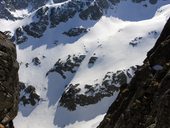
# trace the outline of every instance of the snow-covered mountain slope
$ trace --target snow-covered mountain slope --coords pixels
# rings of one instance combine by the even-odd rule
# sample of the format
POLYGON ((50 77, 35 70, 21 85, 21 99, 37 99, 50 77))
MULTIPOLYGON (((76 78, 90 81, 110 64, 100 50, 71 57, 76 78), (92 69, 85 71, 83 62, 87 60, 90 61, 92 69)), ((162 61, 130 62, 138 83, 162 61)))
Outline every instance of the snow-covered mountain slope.
MULTIPOLYGON (((19 76, 22 83, 20 109, 15 122, 16 127, 28 128, 32 127, 37 128, 65 128, 82 128, 86 126, 94 128, 99 124, 108 108, 118 95, 120 85, 129 83, 137 67, 136 65, 141 65, 143 60, 146 56, 147 51, 153 46, 163 27, 170 14, 170 5, 164 5, 170 3, 170 0, 160 1, 154 3, 146 1, 135 2, 127 1, 118 1, 115 3, 111 0, 106 1, 102 0, 96 0, 95 2, 91 0, 87 1, 70 0, 60 3, 53 3, 53 1, 31 12, 23 19, 14 21, 1 19, 1 31, 5 31, 10 35, 17 45, 18 57, 20 64, 19 76), (158 9, 162 4, 164 6, 158 9)), ((13 10, 12 14, 17 14, 13 10)))
POLYGON ((22 19, 28 15, 28 14, 41 7, 47 4, 51 4, 63 2, 68 0, 1 0, 0 3, 0 12, 1 10, 0 18, 3 18, 13 20, 22 19))

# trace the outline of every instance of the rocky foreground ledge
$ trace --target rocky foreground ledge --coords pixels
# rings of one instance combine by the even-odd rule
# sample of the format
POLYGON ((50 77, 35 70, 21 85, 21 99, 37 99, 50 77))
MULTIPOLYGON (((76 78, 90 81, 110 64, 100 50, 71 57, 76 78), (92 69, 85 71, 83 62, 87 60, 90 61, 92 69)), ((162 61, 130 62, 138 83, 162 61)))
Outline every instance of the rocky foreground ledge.
POLYGON ((110 107, 106 115, 103 120, 97 128, 170 128, 170 18, 166 24, 161 34, 154 47, 148 52, 147 57, 144 61, 144 64, 137 70, 135 75, 132 80, 128 86, 121 86, 120 92, 117 98, 110 107))
POLYGON ((19 94, 18 77, 18 73, 19 65, 16 59, 17 58, 15 45, 9 40, 8 40, 6 35, 4 33, 0 32, 0 114, 1 124, 7 124, 12 120, 14 119, 17 114, 18 110, 19 94))

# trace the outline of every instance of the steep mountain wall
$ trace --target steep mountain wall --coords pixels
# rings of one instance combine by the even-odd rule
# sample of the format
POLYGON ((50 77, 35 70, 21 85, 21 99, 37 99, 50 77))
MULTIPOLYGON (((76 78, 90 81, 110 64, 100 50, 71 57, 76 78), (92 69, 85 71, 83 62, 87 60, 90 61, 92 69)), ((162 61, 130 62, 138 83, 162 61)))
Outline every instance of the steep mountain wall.
MULTIPOLYGON (((13 12, 15 12, 18 10, 26 10, 29 12, 27 13, 32 12, 41 7, 47 4, 56 4, 64 2, 69 3, 71 3, 70 6, 74 6, 74 3, 82 3, 85 5, 81 7, 80 15, 81 19, 86 20, 89 18, 93 20, 98 20, 104 13, 105 9, 107 9, 113 5, 115 6, 123 1, 128 1, 126 0, 86 0, 83 1, 79 0, 41 0, 1 0, 0 3, 0 11, 3 13, 0 13, 0 18, 8 19, 13 20, 21 19, 24 17, 18 17, 13 15, 13 12)), ((131 2, 136 3, 148 2, 146 1, 148 0, 131 0, 131 2)), ((160 1, 156 0, 149 0, 148 3, 152 5, 156 4, 160 1)), ((145 4, 143 6, 147 7, 149 5, 145 4)), ((165 1, 167 0, 163 0, 165 1)), ((70 11, 72 11, 71 9, 70 11)))

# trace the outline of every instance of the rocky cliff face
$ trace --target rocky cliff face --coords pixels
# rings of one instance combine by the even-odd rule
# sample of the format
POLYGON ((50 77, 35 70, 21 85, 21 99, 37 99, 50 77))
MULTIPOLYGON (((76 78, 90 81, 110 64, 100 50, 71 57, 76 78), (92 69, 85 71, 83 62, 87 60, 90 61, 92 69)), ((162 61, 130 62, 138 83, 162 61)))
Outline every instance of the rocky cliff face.
POLYGON ((17 84, 18 82, 18 62, 16 60, 16 50, 14 44, 11 43, 6 37, 3 33, 0 33, 0 70, 1 74, 0 72, 0 79, 2 84, 5 80, 5 83, 9 83, 5 85, 7 86, 6 87, 10 89, 13 93, 14 91, 15 90, 11 89, 13 84, 17 84))
POLYGON ((131 82, 127 85, 121 86, 119 95, 115 101, 110 107, 104 119, 97 128, 169 128, 170 126, 170 85, 170 53, 169 55, 170 47, 170 18, 166 24, 161 34, 154 47, 148 52, 147 57, 144 61, 144 64, 138 68, 134 77, 131 82))
POLYGON ((6 123, 7 123, 11 120, 17 115, 18 107, 19 95, 18 76, 18 70, 19 66, 17 61, 16 60, 16 52, 15 45, 10 42, 7 38, 5 34, 0 32, 0 98, 0 118, 1 122, 6 123), (8 119, 5 119, 6 118, 8 119))

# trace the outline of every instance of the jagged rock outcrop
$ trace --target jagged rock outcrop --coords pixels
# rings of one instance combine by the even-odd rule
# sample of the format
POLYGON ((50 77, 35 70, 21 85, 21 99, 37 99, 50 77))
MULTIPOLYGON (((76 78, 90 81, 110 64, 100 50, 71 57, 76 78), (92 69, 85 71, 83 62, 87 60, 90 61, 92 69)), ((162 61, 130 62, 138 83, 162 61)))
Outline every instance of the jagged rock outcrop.
POLYGON ((44 7, 41 8, 37 10, 39 11, 37 11, 35 16, 33 18, 37 19, 38 20, 37 22, 33 22, 29 25, 24 26, 23 29, 27 34, 34 37, 35 38, 41 38, 39 37, 43 36, 43 34, 45 31, 49 23, 48 22, 48 9, 50 8, 46 7, 42 8, 44 7))
POLYGON ((23 30, 20 26, 19 28, 17 28, 15 33, 16 35, 16 43, 19 44, 23 43, 24 42, 28 39, 24 34, 23 30))
POLYGON ((64 4, 60 7, 56 8, 56 7, 51 8, 50 15, 50 20, 51 24, 50 27, 57 27, 55 26, 62 22, 65 22, 69 20, 69 18, 73 18, 73 15, 74 17, 76 13, 81 11, 84 7, 85 5, 83 1, 71 0, 73 1, 70 1, 66 4, 64 4))
POLYGON ((60 106, 62 106, 66 108, 71 111, 77 110, 76 109, 77 105, 84 106, 90 105, 91 104, 95 104, 99 102, 102 98, 107 97, 112 97, 115 92, 119 91, 119 85, 122 84, 127 84, 130 80, 132 77, 136 69, 135 67, 132 67, 126 70, 120 70, 115 73, 113 72, 108 72, 104 77, 102 81, 102 83, 97 83, 93 85, 87 85, 89 84, 84 85, 84 88, 79 88, 83 85, 77 84, 69 84, 63 94, 59 102, 60 104, 60 106), (84 90, 84 93, 82 93, 82 90, 84 90))
POLYGON ((79 56, 73 55, 74 56, 68 55, 67 60, 66 58, 65 62, 60 59, 55 63, 54 67, 47 72, 46 76, 48 76, 51 72, 55 72, 59 73, 62 77, 64 79, 66 79, 66 74, 65 76, 66 72, 68 72, 75 73, 77 69, 80 65, 82 61, 83 61, 86 56, 84 55, 77 55, 79 56))
POLYGON ((70 37, 72 37, 76 36, 87 33, 89 31, 85 28, 81 27, 76 27, 78 28, 72 28, 66 32, 62 33, 70 37))
POLYGON ((32 63, 36 66, 40 65, 41 63, 40 59, 37 57, 36 57, 32 59, 32 63))
POLYGON ((30 85, 25 86, 27 85, 26 84, 22 82, 19 82, 20 96, 20 104, 25 105, 23 106, 30 105, 34 106, 40 101, 40 97, 36 92, 36 88, 34 86, 30 85))
POLYGON ((27 9, 28 7, 28 11, 32 12, 33 11, 39 8, 40 7, 44 6, 48 1, 49 0, 37 0, 39 1, 33 0, 1 0, 0 3, 0 9, 1 13, 0 14, 0 18, 3 18, 13 20, 21 19, 24 17, 15 17, 11 12, 11 11, 15 12, 16 10, 27 9))
POLYGON ((15 20, 15 19, 11 13, 10 13, 8 9, 4 8, 4 4, 0 3, 0 10, 1 14, 0 12, 0 18, 9 19, 15 20))
POLYGON ((154 47, 148 52, 147 57, 144 61, 144 64, 136 71, 135 75, 132 80, 128 86, 121 86, 119 94, 117 98, 110 107, 104 119, 97 128, 170 128, 170 71, 170 53, 169 55, 170 47, 170 18, 166 24, 161 34, 154 47))
POLYGON ((36 8, 43 6, 44 5, 49 1, 47 0, 41 0, 37 1, 33 0, 2 0, 2 2, 1 3, 6 7, 11 10, 15 11, 17 9, 24 9, 28 7, 28 6, 33 10, 38 9, 36 8))
POLYGON ((0 32, 0 117, 1 123, 2 123, 6 124, 16 116, 18 111, 19 94, 18 77, 18 73, 19 65, 17 61, 16 60, 17 55, 16 54, 16 50, 15 46, 11 41, 7 39, 7 37, 4 33, 0 32))

